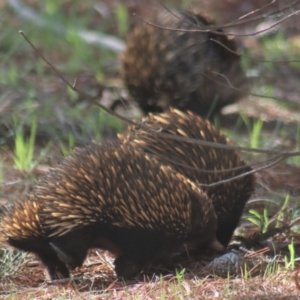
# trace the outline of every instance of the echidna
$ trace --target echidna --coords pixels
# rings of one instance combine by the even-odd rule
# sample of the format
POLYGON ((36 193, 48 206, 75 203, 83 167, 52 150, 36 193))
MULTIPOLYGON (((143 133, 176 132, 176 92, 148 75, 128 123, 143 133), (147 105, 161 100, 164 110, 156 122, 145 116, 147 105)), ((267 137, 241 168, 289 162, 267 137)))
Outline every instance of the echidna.
MULTIPOLYGON (((160 160, 164 164, 169 165, 195 183, 206 184, 211 184, 219 181, 228 179, 250 171, 250 167, 246 165, 235 150, 231 150, 211 147, 168 139, 158 138, 138 127, 132 125, 124 134, 119 136, 121 140, 138 146, 148 153, 160 160)), ((244 207, 254 188, 255 179, 253 173, 246 176, 211 187, 202 187, 212 201, 217 217, 217 239, 225 246, 227 246, 243 212, 244 207)), ((156 115, 150 115, 143 119, 142 123, 152 130, 170 134, 224 144, 231 144, 231 142, 216 128, 208 121, 190 112, 185 113, 172 109, 168 112, 156 115)))
POLYGON ((19 249, 35 253, 47 268, 51 279, 69 277, 69 270, 81 266, 89 249, 97 247, 108 250, 116 256, 115 269, 118 276, 126 278, 136 275, 147 264, 167 255, 185 242, 222 250, 222 245, 215 239, 216 217, 211 202, 207 195, 182 175, 152 159, 147 158, 142 151, 132 146, 116 143, 104 145, 92 144, 83 149, 78 150, 40 180, 32 192, 24 200, 19 201, 7 210, 2 217, 0 225, 8 244, 19 249))
MULTIPOLYGON (((222 29, 211 29, 219 33, 207 32, 174 31, 155 27, 144 23, 135 28, 127 37, 127 47, 120 57, 122 66, 121 70, 123 79, 132 97, 146 114, 150 112, 163 112, 170 107, 174 107, 184 111, 188 110, 205 117, 217 112, 226 105, 232 103, 245 94, 246 85, 246 78, 240 64, 240 56, 236 53, 237 49, 236 42, 224 35, 222 29)), ((162 12, 151 22, 167 28, 186 30, 204 30, 215 24, 208 18, 198 13, 181 12, 173 14, 169 12, 162 12)))

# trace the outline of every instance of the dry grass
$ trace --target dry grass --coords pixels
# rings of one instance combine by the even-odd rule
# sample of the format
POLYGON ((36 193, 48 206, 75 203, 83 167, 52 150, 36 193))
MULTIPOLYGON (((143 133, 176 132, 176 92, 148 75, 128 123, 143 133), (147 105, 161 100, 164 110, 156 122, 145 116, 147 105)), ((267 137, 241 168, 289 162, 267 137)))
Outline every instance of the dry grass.
POLYGON ((295 271, 288 271, 280 269, 266 276, 259 276, 248 278, 241 274, 226 278, 222 278, 212 275, 203 268, 203 264, 197 264, 183 275, 171 274, 160 276, 154 275, 150 278, 139 278, 134 281, 123 282, 116 280, 113 272, 111 259, 106 253, 93 251, 81 268, 73 272, 74 282, 55 282, 51 283, 43 282, 43 269, 40 263, 36 261, 30 255, 20 261, 16 273, 2 278, 0 285, 0 295, 6 296, 10 299, 111 299, 231 299, 300 299, 300 292, 297 288, 295 275, 295 271))

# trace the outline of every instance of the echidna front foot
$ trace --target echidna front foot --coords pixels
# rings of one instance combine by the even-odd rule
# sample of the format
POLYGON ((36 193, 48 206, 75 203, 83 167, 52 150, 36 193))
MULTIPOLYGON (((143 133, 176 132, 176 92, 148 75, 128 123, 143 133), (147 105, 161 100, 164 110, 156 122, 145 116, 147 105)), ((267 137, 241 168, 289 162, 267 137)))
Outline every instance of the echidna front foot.
POLYGON ((51 247, 47 239, 18 240, 10 238, 6 239, 8 244, 22 251, 31 252, 35 253, 47 269, 47 274, 46 276, 48 280, 53 280, 57 279, 68 278, 70 274, 68 269, 66 265, 58 258, 57 254, 51 247))
POLYGON ((49 239, 49 244, 52 249, 56 254, 58 258, 65 266, 71 270, 75 269, 76 267, 80 267, 83 263, 87 255, 88 251, 91 247, 94 239, 95 233, 88 228, 82 228, 80 229, 71 231, 61 236, 56 237, 49 239))
POLYGON ((140 273, 142 269, 137 262, 134 261, 130 258, 126 256, 120 256, 116 258, 114 262, 115 267, 115 271, 117 275, 119 278, 128 279, 132 278, 136 276, 140 273))
POLYGON ((219 253, 223 253, 222 254, 226 253, 226 247, 220 243, 217 239, 214 239, 209 245, 210 249, 211 249, 219 253))
POLYGON ((46 279, 49 280, 53 280, 67 278, 71 276, 67 267, 57 256, 53 251, 45 251, 47 252, 42 252, 36 253, 42 262, 45 266, 47 270, 46 279))
POLYGON ((77 267, 78 263, 77 263, 75 258, 68 253, 64 251, 56 245, 53 243, 51 242, 49 243, 52 248, 56 253, 60 261, 66 266, 70 269, 73 269, 77 267))

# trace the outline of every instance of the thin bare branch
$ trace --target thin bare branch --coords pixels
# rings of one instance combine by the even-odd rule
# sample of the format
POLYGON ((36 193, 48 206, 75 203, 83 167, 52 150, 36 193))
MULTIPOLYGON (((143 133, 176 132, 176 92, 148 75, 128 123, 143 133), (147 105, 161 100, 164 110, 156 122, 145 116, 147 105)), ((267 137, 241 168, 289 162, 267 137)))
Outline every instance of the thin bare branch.
POLYGON ((167 27, 152 23, 152 22, 144 20, 143 18, 136 14, 134 15, 136 16, 143 22, 151 26, 165 30, 175 31, 182 32, 189 32, 193 33, 200 32, 206 33, 210 32, 216 34, 216 35, 229 36, 239 37, 252 36, 258 35, 268 31, 286 20, 299 13, 300 13, 300 10, 298 10, 282 18, 278 21, 264 29, 260 30, 250 33, 239 34, 230 32, 226 33, 218 31, 213 30, 209 27, 206 27, 206 29, 179 29, 167 27))
POLYGON ((254 61, 264 63, 300 63, 300 60, 262 60, 254 58, 255 57, 245 55, 237 52, 231 49, 222 43, 212 38, 210 40, 218 44, 228 51, 239 56, 252 59, 254 61))
POLYGON ((226 183, 246 176, 252 174, 256 173, 258 171, 269 168, 275 165, 281 161, 285 158, 284 156, 280 156, 278 159, 271 163, 262 167, 256 169, 250 170, 252 171, 246 172, 241 174, 227 179, 218 181, 210 184, 206 184, 198 183, 197 185, 201 187, 211 187, 226 183))
POLYGON ((79 90, 74 86, 68 82, 54 66, 48 61, 32 43, 26 36, 22 30, 19 32, 27 42, 33 49, 38 56, 42 58, 54 73, 69 87, 74 91, 83 97, 84 97, 91 103, 99 107, 108 113, 131 125, 137 126, 137 127, 142 129, 149 133, 153 134, 153 136, 168 139, 194 144, 203 145, 209 147, 234 150, 265 154, 278 154, 285 158, 295 156, 300 156, 300 151, 289 151, 283 152, 279 150, 274 150, 255 148, 244 147, 238 146, 228 145, 212 142, 195 139, 183 137, 183 136, 176 135, 164 133, 150 129, 145 125, 140 122, 132 121, 126 118, 107 108, 95 100, 95 97, 89 95, 79 90))

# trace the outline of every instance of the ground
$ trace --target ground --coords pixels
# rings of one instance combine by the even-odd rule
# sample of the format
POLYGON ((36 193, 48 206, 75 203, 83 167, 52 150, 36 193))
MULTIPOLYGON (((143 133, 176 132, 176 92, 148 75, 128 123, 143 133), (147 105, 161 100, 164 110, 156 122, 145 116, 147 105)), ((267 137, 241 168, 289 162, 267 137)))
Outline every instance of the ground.
MULTIPOLYGON (((221 23, 233 21, 242 15, 261 8, 264 16, 231 29, 237 36, 244 68, 251 82, 251 93, 237 104, 225 108, 213 121, 219 127, 239 146, 264 149, 258 153, 251 151, 242 151, 241 155, 258 170, 256 188, 246 208, 240 225, 237 229, 233 240, 241 242, 251 252, 246 252, 244 259, 234 270, 220 272, 208 264, 214 257, 208 256, 180 262, 177 266, 177 271, 165 269, 152 271, 131 281, 124 282, 117 280, 113 271, 112 259, 108 253, 92 249, 83 267, 73 272, 74 280, 70 282, 46 282, 42 265, 33 255, 19 252, 0 244, 0 298, 11 299, 257 299, 300 299, 300 280, 298 276, 300 249, 300 232, 298 219, 300 215, 299 197, 300 193, 299 144, 300 89, 299 85, 300 69, 299 59, 300 45, 299 16, 294 16, 270 30, 270 24, 288 16, 299 8, 287 0, 285 5, 278 1, 268 6, 269 1, 247 1, 207 1, 202 5, 199 0, 191 1, 170 1, 163 1, 169 7, 203 7, 221 23), (259 35, 250 33, 266 29, 259 35), (260 169, 276 161, 273 165, 265 169, 260 169)), ((33 50, 19 33, 21 29, 38 49, 63 75, 72 85, 76 77, 76 87, 83 92, 96 97, 103 105, 108 106, 121 97, 129 97, 120 77, 118 54, 124 48, 126 33, 140 21, 133 12, 148 20, 159 9, 164 9, 158 1, 109 1, 68 1, 7 0, 0 3, 0 145, 1 149, 0 182, 0 205, 8 205, 28 192, 40 177, 76 147, 83 146, 92 140, 102 142, 108 139, 113 139, 127 127, 126 123, 121 121, 88 102, 86 98, 70 89, 33 50)), ((141 113, 134 103, 130 103, 130 108, 118 111, 128 118, 141 118, 141 113)))

